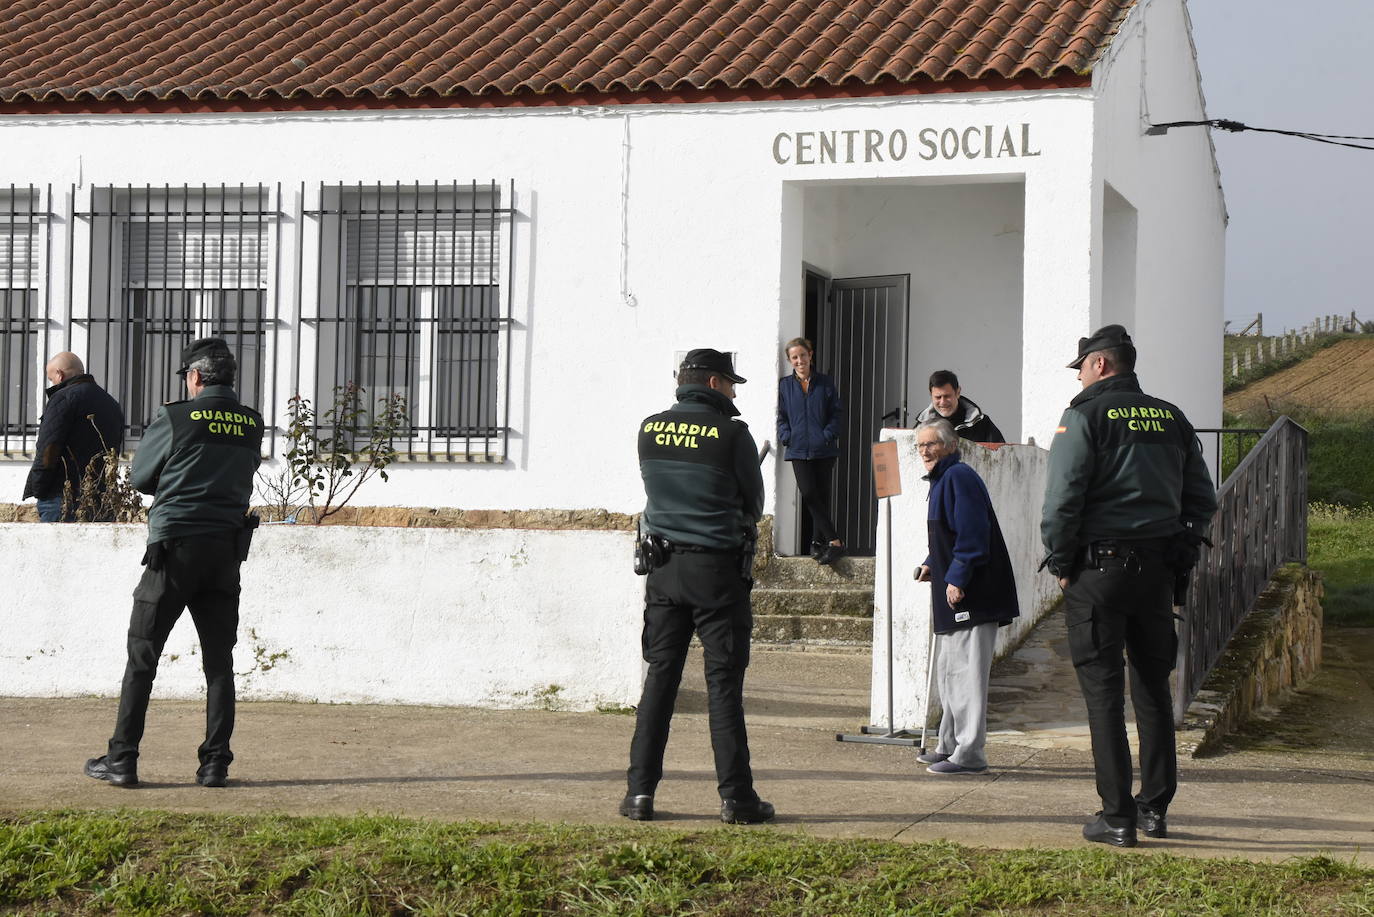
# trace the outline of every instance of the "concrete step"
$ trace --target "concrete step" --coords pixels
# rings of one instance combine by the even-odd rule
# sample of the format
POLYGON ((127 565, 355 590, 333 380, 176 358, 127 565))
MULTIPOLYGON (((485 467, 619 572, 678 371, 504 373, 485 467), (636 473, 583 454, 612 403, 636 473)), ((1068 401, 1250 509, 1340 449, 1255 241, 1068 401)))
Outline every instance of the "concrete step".
POLYGON ((754 614, 753 640, 755 644, 765 646, 803 643, 810 646, 860 646, 872 644, 872 619, 843 615, 794 615, 754 614))
POLYGON ((834 565, 822 566, 809 557, 770 557, 758 573, 758 586, 771 587, 837 585, 863 585, 871 589, 874 578, 875 560, 871 557, 842 557, 834 565))
POLYGON ((756 586, 752 593, 753 607, 756 615, 822 616, 826 615, 871 618, 873 614, 873 592, 871 586, 835 585, 822 585, 799 587, 756 586))

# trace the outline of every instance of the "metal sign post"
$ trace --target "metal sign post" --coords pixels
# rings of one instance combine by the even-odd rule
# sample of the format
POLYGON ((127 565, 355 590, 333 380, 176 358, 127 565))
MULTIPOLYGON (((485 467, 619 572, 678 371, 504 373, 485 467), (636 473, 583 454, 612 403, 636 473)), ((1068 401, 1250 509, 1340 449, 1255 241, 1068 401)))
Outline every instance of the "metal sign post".
POLYGON ((918 747, 923 741, 906 730, 895 730, 894 697, 894 674, 892 576, 892 508, 890 498, 901 494, 901 487, 896 442, 890 441, 872 445, 872 461, 876 495, 879 499, 888 500, 885 516, 885 563, 887 696, 887 727, 872 725, 862 726, 859 734, 836 734, 836 741, 918 747))

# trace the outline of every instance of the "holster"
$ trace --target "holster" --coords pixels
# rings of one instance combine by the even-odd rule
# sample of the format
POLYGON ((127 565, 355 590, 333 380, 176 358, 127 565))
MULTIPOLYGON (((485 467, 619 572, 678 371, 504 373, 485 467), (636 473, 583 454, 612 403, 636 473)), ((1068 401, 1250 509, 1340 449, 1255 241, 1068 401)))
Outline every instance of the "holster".
POLYGON ((254 531, 260 525, 260 517, 255 513, 249 513, 244 518, 242 525, 236 534, 235 542, 237 559, 241 563, 247 560, 250 550, 254 531))
POLYGON ((634 549, 634 572, 638 575, 646 575, 664 565, 671 550, 671 546, 666 539, 653 533, 637 533, 634 549))
POLYGON ((757 529, 751 525, 746 532, 740 558, 740 572, 741 578, 744 582, 753 585, 753 567, 757 543, 757 529))

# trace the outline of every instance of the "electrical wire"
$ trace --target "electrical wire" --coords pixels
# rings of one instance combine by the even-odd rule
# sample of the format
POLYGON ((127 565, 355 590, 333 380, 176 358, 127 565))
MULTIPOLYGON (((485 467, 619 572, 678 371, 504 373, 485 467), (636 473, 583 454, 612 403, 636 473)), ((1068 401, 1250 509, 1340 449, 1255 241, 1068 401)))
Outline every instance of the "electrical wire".
POLYGON ((1374 136, 1339 135, 1250 126, 1238 121, 1226 119, 1209 119, 1205 120, 1181 121, 1150 125, 1146 133, 1152 135, 1160 135, 1166 133, 1168 129, 1175 127, 1196 126, 1208 126, 1232 132, 1251 131, 1276 134, 1295 137, 1316 142, 1358 149, 1374 150, 1374 145, 1346 142, 1355 140, 1366 141, 1374 141, 1374 136))

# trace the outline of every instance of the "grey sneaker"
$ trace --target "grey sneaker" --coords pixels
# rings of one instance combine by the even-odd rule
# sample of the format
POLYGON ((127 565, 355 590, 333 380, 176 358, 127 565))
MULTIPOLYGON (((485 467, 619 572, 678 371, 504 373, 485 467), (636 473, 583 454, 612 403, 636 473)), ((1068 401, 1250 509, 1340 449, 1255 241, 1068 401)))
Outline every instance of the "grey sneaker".
POLYGON ((918 755, 916 760, 921 763, 929 765, 939 763, 948 760, 950 755, 939 752, 926 752, 918 755))
POLYGON ((930 773, 940 775, 980 775, 985 774, 989 771, 986 766, 979 768, 970 768, 959 765, 950 760, 945 760, 934 763, 926 769, 930 773))

